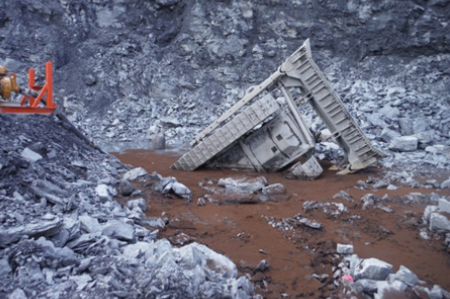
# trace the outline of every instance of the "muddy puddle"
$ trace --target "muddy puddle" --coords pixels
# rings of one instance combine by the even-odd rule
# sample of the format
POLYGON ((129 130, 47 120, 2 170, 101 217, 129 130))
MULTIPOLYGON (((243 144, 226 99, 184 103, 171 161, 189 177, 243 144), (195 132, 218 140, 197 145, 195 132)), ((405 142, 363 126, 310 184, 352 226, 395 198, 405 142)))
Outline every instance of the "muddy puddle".
MULTIPOLYGON (((181 154, 173 152, 156 152, 149 150, 129 150, 121 153, 112 153, 125 163, 145 168, 149 173, 156 171, 165 177, 172 176, 192 190, 193 200, 189 203, 182 199, 168 198, 153 195, 145 184, 137 185, 145 194, 148 204, 147 216, 167 218, 166 228, 159 233, 159 237, 168 239, 175 245, 185 244, 194 241, 207 245, 214 250, 227 256, 235 262, 241 274, 249 275, 256 287, 256 292, 267 298, 317 298, 329 296, 337 291, 331 287, 336 243, 353 244, 355 253, 364 258, 374 257, 392 264, 396 272, 401 264, 418 274, 419 279, 429 281, 450 291, 450 254, 443 245, 443 240, 430 234, 430 240, 419 237, 419 229, 425 227, 421 219, 426 202, 414 203, 405 200, 403 196, 415 192, 430 194, 450 195, 450 190, 422 189, 403 187, 396 190, 381 189, 373 191, 354 188, 358 181, 377 175, 377 169, 345 176, 339 176, 327 169, 317 181, 298 181, 284 179, 280 173, 254 173, 225 170, 203 170, 188 172, 169 169, 181 154), (278 197, 276 201, 261 202, 253 204, 215 205, 208 202, 205 206, 197 206, 197 199, 208 193, 199 186, 200 182, 214 181, 228 177, 253 177, 264 176, 269 184, 280 183, 286 187, 287 195, 278 197), (299 214, 320 223, 324 226, 319 230, 303 226, 296 226, 292 229, 276 225, 299 214), (343 203, 347 210, 340 213, 330 213, 321 208, 304 211, 303 204, 307 201, 343 203), (376 208, 362 209, 361 197, 368 193, 390 197, 389 201, 383 202, 384 210, 376 208), (353 197, 354 202, 332 197, 342 189, 353 197), (263 272, 255 268, 264 259, 269 265, 268 269, 263 272), (330 278, 317 279, 314 274, 329 274, 330 278)), ((321 165, 326 169, 329 165, 321 165)))

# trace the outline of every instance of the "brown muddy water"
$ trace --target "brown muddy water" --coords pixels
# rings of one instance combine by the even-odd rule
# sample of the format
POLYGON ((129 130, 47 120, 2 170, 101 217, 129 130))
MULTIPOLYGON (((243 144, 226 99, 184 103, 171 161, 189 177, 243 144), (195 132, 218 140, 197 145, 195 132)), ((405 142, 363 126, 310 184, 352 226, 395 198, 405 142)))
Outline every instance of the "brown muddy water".
MULTIPOLYGON (((150 173, 156 171, 165 177, 172 176, 192 190, 193 198, 191 204, 182 199, 164 197, 153 194, 145 183, 136 183, 136 187, 143 191, 148 203, 147 216, 167 218, 168 222, 165 229, 159 232, 159 238, 166 238, 176 245, 195 241, 207 245, 212 249, 227 256, 235 262, 241 274, 248 275, 256 287, 256 292, 266 298, 324 298, 338 292, 331 287, 333 268, 336 264, 335 257, 336 243, 354 244, 354 253, 363 258, 375 257, 392 264, 394 273, 401 264, 418 274, 418 278, 438 285, 450 291, 450 254, 443 244, 444 240, 437 235, 431 235, 430 241, 419 237, 419 229, 425 227, 421 219, 426 203, 407 204, 401 197, 412 192, 427 194, 434 193, 449 196, 450 190, 400 188, 396 190, 381 189, 374 191, 356 189, 355 184, 360 180, 367 180, 369 176, 376 176, 378 169, 373 169, 362 173, 340 176, 329 170, 325 170, 322 176, 314 181, 287 180, 279 173, 264 173, 240 172, 229 170, 201 170, 190 172, 169 169, 182 153, 174 152, 157 152, 150 150, 129 150, 123 153, 112 153, 124 163, 142 167, 150 173), (269 184, 280 183, 286 187, 287 195, 275 201, 261 202, 254 204, 216 205, 208 202, 205 206, 197 206, 197 199, 208 193, 199 186, 200 182, 213 181, 228 177, 240 178, 245 177, 252 178, 264 175, 269 184), (274 217, 276 221, 286 218, 292 218, 299 213, 303 216, 323 224, 323 229, 317 230, 302 226, 292 230, 282 231, 269 225, 267 217, 274 217), (336 216, 326 214, 320 209, 305 212, 302 205, 306 201, 338 202, 345 205, 349 211, 336 216), (393 209, 392 214, 377 208, 363 210, 360 198, 369 192, 379 196, 388 195, 391 201, 382 204, 393 209), (356 200, 354 204, 340 198, 332 199, 340 190, 344 190, 356 200), (265 272, 253 271, 263 258, 270 264, 265 272), (312 274, 329 274, 330 278, 319 281, 312 274)), ((118 198, 124 202, 127 198, 118 198)))

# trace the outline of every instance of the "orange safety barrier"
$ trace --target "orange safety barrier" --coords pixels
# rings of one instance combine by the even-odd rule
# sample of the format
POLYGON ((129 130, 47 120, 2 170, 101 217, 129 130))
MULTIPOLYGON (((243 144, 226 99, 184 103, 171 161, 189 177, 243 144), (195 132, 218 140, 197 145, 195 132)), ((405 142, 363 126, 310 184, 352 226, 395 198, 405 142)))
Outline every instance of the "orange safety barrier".
POLYGON ((0 113, 29 113, 50 114, 55 110, 57 105, 53 101, 53 77, 52 64, 49 60, 45 66, 46 81, 43 86, 39 86, 35 84, 35 71, 31 68, 28 73, 29 78, 28 87, 31 90, 38 92, 38 96, 35 98, 29 95, 24 95, 20 103, 8 102, 0 103, 0 113), (44 106, 38 106, 41 101, 46 105, 44 106), (28 106, 26 104, 28 99, 28 106), (45 94, 45 100, 43 99, 45 94))

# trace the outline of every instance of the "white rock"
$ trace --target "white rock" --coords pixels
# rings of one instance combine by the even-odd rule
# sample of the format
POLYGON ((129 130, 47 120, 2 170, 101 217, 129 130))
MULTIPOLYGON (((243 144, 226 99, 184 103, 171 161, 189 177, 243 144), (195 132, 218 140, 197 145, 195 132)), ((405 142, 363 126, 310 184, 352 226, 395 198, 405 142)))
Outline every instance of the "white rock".
POLYGON ((354 249, 353 246, 354 245, 348 244, 350 245, 341 244, 337 244, 337 252, 341 254, 353 254, 354 249))
POLYGON ((430 145, 432 146, 427 146, 425 149, 426 152, 437 154, 443 154, 445 152, 446 148, 446 146, 444 145, 430 145))
POLYGON ((357 280, 363 278, 375 280, 382 280, 386 279, 388 275, 392 272, 392 265, 381 260, 374 258, 369 258, 361 261, 355 268, 354 278, 357 280))
POLYGON ((134 239, 134 230, 133 226, 130 225, 122 222, 118 220, 110 220, 105 225, 103 229, 102 234, 119 240, 129 241, 133 241, 134 239))
POLYGON ((438 202, 438 206, 439 210, 447 213, 450 214, 450 202, 444 198, 439 198, 438 202))
POLYGON ((176 194, 190 201, 192 198, 192 194, 191 190, 184 185, 178 182, 174 182, 171 187, 175 194, 176 194))
POLYGON ((220 279, 237 278, 237 269, 235 264, 225 256, 215 252, 204 245, 195 242, 180 248, 173 248, 174 253, 177 258, 179 264, 188 268, 192 268, 199 266, 206 271, 208 276, 215 280, 219 277, 220 279))
POLYGON ((110 197, 108 189, 109 189, 107 185, 105 184, 99 184, 95 189, 96 194, 101 198, 105 198, 108 199, 110 197))
POLYGON ((443 189, 450 189, 450 178, 442 182, 440 187, 443 189))
POLYGON ((237 179, 229 177, 230 178, 223 178, 218 181, 218 185, 226 188, 232 191, 237 192, 248 193, 252 193, 260 190, 267 185, 267 181, 264 177, 260 176, 252 179, 246 178, 241 178, 237 179))
POLYGON ((394 274, 389 275, 388 281, 392 284, 392 283, 396 281, 400 281, 407 285, 411 286, 415 286, 419 281, 417 275, 407 268, 405 266, 401 265, 398 271, 394 274))
POLYGON ((402 136, 401 135, 399 132, 393 130, 388 127, 385 127, 382 131, 380 136, 384 141, 389 143, 390 142, 394 139, 402 136))
POLYGON ((144 255, 146 259, 149 255, 153 254, 154 247, 154 243, 152 241, 151 243, 145 242, 138 242, 134 244, 130 244, 124 247, 123 248, 123 254, 125 257, 132 258, 138 258, 142 255, 144 255))
POLYGON ((429 229, 433 231, 437 231, 435 230, 441 231, 450 232, 450 222, 448 218, 440 213, 435 212, 430 214, 430 220, 429 229))
POLYGON ((21 152, 21 156, 30 162, 34 163, 35 162, 43 158, 41 155, 35 152, 28 148, 26 148, 21 152))
POLYGON ((79 218, 81 224, 81 228, 89 233, 94 233, 102 230, 102 227, 98 221, 98 220, 88 215, 80 215, 79 218))
POLYGON ((130 180, 132 181, 135 180, 140 177, 148 174, 146 170, 141 167, 138 167, 131 170, 130 170, 124 174, 123 179, 130 180))
POLYGON ((424 213, 422 219, 427 223, 429 222, 431 214, 437 211, 438 209, 438 207, 434 205, 429 205, 425 207, 424 213))
POLYGON ((131 209, 136 208, 134 207, 139 207, 142 211, 146 211, 147 210, 147 206, 146 202, 144 198, 137 198, 139 199, 129 200, 127 203, 127 207, 131 209))
POLYGON ((403 152, 412 151, 416 150, 418 146, 418 138, 413 136, 400 136, 402 137, 398 137, 391 140, 389 147, 391 150, 403 152))

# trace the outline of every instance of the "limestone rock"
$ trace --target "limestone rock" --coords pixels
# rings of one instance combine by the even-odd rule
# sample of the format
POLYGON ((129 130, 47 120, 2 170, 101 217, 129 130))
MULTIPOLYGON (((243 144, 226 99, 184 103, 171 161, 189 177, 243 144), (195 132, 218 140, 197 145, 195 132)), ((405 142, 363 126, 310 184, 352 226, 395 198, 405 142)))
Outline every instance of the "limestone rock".
POLYGON ((130 170, 124 174, 123 179, 132 181, 137 179, 148 174, 146 170, 141 167, 137 167, 131 170, 130 170))
POLYGON ((417 149, 418 145, 418 139, 417 137, 409 136, 400 136, 402 137, 397 137, 392 139, 390 142, 389 147, 391 150, 403 152, 414 151, 417 149))
POLYGON ((362 279, 381 280, 385 280, 392 271, 392 265, 390 264, 375 258, 369 258, 361 261, 355 268, 354 278, 357 280, 362 279))

